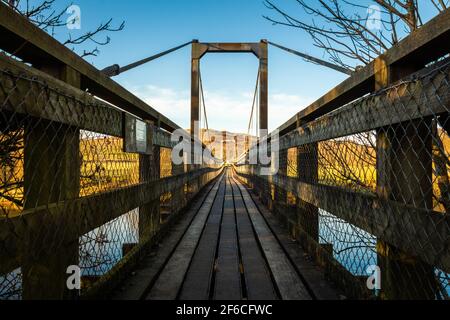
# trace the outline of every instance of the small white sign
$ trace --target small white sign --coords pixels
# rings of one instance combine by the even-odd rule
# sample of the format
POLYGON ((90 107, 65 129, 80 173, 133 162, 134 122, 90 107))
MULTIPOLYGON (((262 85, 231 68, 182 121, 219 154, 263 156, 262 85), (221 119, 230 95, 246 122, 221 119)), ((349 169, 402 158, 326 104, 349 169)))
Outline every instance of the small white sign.
POLYGON ((129 153, 134 153, 146 155, 150 155, 152 151, 152 128, 147 122, 140 120, 129 114, 124 114, 124 139, 123 148, 124 152, 129 153))
POLYGON ((136 120, 136 140, 140 142, 146 142, 146 123, 142 121, 138 120, 136 120))
POLYGON ((136 119, 136 145, 139 151, 145 152, 147 148, 147 126, 145 122, 136 119))

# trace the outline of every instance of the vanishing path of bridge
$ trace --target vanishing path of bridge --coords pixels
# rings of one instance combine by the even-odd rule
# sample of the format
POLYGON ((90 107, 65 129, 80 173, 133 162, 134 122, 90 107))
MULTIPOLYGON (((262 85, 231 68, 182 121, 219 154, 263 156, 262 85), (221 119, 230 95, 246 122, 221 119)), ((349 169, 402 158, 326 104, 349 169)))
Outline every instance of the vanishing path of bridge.
POLYGON ((315 298, 328 299, 339 299, 338 295, 325 280, 320 270, 309 262, 293 247, 294 243, 288 236, 258 200, 254 201, 249 192, 232 172, 229 168, 203 193, 169 237, 162 242, 156 252, 152 252, 143 262, 134 275, 114 297, 116 299, 142 299, 223 300, 273 300, 277 299, 306 300, 315 298))
MULTIPOLYGON (((272 299, 448 299, 450 292, 450 73, 450 10, 446 10, 365 67, 350 73, 348 78, 315 102, 303 109, 272 133, 243 141, 243 152, 230 158, 221 158, 205 151, 208 161, 186 165, 173 161, 171 153, 178 145, 172 139, 174 133, 183 133, 188 145, 208 152, 211 141, 200 140, 198 133, 208 128, 199 62, 206 53, 250 52, 260 61, 249 129, 253 125, 262 134, 268 123, 268 46, 272 45, 342 72, 340 68, 265 40, 255 43, 204 43, 193 41, 165 52, 169 53, 188 45, 192 46, 191 129, 189 133, 111 79, 114 75, 161 56, 157 55, 126 67, 112 66, 101 72, 0 1, 0 233, 0 299, 272 299), (253 163, 252 155, 259 149, 272 156, 268 163, 253 163), (205 128, 194 125, 203 118, 205 128)), ((185 157, 196 160, 198 155, 186 148, 185 157)))

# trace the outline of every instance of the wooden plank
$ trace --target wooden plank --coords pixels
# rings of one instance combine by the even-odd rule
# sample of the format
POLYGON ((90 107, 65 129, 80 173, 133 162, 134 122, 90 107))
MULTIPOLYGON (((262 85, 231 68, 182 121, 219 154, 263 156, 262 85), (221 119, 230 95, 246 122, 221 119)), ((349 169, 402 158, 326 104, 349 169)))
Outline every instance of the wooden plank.
MULTIPOLYGON (((138 207, 139 217, 138 223, 139 235, 139 239, 145 238, 146 235, 155 233, 160 228, 161 222, 161 210, 160 197, 158 197, 154 200, 138 207)), ((160 152, 160 148, 156 146, 150 148, 150 155, 139 154, 139 182, 142 183, 159 180, 161 176, 160 152)))
POLYGON ((211 184, 191 205, 185 214, 183 214, 173 227, 168 230, 168 234, 161 241, 141 262, 132 275, 123 283, 121 287, 116 289, 110 297, 114 300, 139 300, 144 298, 147 289, 155 282, 157 277, 161 272, 185 234, 188 228, 192 223, 196 215, 200 209, 204 201, 211 191, 215 184, 211 184))
POLYGON ((122 112, 95 98, 88 93, 76 88, 41 71, 31 68, 20 62, 14 60, 1 53, 0 58, 0 101, 2 101, 2 111, 9 111, 57 122, 80 128, 86 130, 121 137, 122 133, 122 112))
MULTIPOLYGON (((218 254, 218 258, 215 277, 214 300, 242 300, 242 295, 241 282, 238 251, 238 243, 236 231, 235 216, 232 191, 228 179, 226 182, 226 191, 224 203, 223 216, 218 254)), ((226 174, 228 176, 228 170, 226 174)))
MULTIPOLYGON (((413 256, 418 257, 422 260, 445 271, 450 273, 450 219, 448 215, 429 210, 421 209, 377 197, 373 195, 348 191, 342 188, 323 185, 314 185, 300 182, 293 178, 280 176, 271 176, 267 177, 257 176, 285 189, 303 200, 327 211, 349 223, 353 224, 377 237, 382 239, 413 256)), ((238 173, 243 176, 247 175, 238 173)))
POLYGON ((240 191, 236 183, 232 179, 231 183, 235 205, 239 245, 242 258, 242 263, 244 272, 247 295, 247 300, 276 300, 277 296, 271 277, 269 269, 261 251, 258 245, 257 239, 255 237, 251 222, 240 191))
MULTIPOLYGON (((140 239, 139 244, 125 257, 121 260, 109 271, 90 287, 84 290, 81 298, 85 300, 101 299, 105 299, 105 292, 108 292, 108 297, 123 284, 126 279, 133 277, 133 272, 146 256, 150 255, 152 251, 167 235, 170 229, 179 222, 191 207, 191 205, 195 205, 195 200, 188 206, 184 204, 179 209, 179 210, 172 214, 164 224, 162 224, 155 234, 146 234, 143 239, 140 239)), ((214 181, 210 181, 204 190, 208 190, 214 185, 214 181)), ((196 195, 194 199, 197 199, 202 196, 203 192, 196 195)))
POLYGON ((305 259, 305 253, 297 241, 292 240, 288 235, 288 230, 281 226, 277 218, 260 202, 258 198, 249 192, 249 194, 266 221, 269 227, 285 251, 289 256, 297 269, 313 292, 316 299, 321 300, 339 300, 340 296, 338 291, 330 285, 329 281, 325 280, 325 272, 320 267, 305 259))
POLYGON ((205 223, 209 215, 220 184, 223 177, 221 177, 205 200, 197 215, 166 265, 146 298, 148 300, 175 300, 177 297, 194 252, 204 228, 205 223))
POLYGON ((225 181, 223 180, 221 184, 216 198, 213 205, 210 216, 208 220, 198 246, 193 257, 192 262, 187 273, 186 278, 183 284, 180 296, 180 300, 208 300, 210 296, 210 289, 214 270, 216 250, 219 239, 221 220, 222 220, 223 206, 225 194, 225 181))
POLYGON ((161 123, 162 128, 171 132, 180 127, 163 115, 159 113, 150 106, 104 74, 68 48, 67 48, 55 39, 20 15, 11 10, 6 4, 0 2, 0 47, 4 50, 15 55, 32 64, 38 66, 43 62, 51 62, 63 65, 67 65, 81 74, 81 84, 83 90, 88 89, 91 93, 140 117, 146 120, 150 120, 161 123))
POLYGON ((115 190, 87 197, 64 201, 24 211, 20 216, 12 218, 0 218, 0 261, 15 260, 23 239, 30 239, 45 252, 50 253, 55 250, 54 246, 72 242, 82 235, 142 205, 158 199, 160 195, 181 188, 188 182, 210 172, 221 173, 218 169, 204 168, 184 174, 115 190), (51 234, 50 239, 43 225, 54 226, 57 231, 51 234), (75 232, 66 232, 65 228, 59 226, 70 226, 75 232))
POLYGON ((448 65, 433 73, 417 80, 400 84, 386 91, 363 98, 316 120, 308 123, 280 138, 280 149, 285 150, 293 147, 311 143, 345 136, 361 132, 365 132, 382 127, 446 113, 450 112, 450 85, 448 81, 450 77, 450 66, 448 65))
POLYGON ((312 299, 305 286, 296 271, 267 225, 251 198, 248 192, 240 182, 236 181, 236 182, 240 189, 249 214, 272 273, 280 293, 283 300, 310 300, 312 299))
MULTIPOLYGON (((315 299, 334 300, 333 294, 328 291, 327 285, 330 283, 340 288, 347 298, 352 299, 368 299, 372 296, 365 284, 358 279, 333 257, 333 253, 324 246, 320 244, 303 229, 301 225, 297 225, 297 237, 295 243, 288 235, 286 241, 286 246, 283 239, 284 235, 282 230, 286 227, 280 225, 278 218, 268 211, 259 199, 257 194, 250 193, 255 203, 260 209, 262 214, 292 261, 303 278, 308 285, 315 299), (314 266, 318 265, 320 269, 317 272, 303 268, 297 259, 303 258, 303 248, 314 261, 314 266), (326 278, 325 283, 323 283, 324 273, 326 278)), ((238 175, 237 179, 242 179, 238 175)))
MULTIPOLYGON (((24 64, 8 57, 0 52, 0 101, 2 101, 2 111, 9 111, 44 119, 76 127, 80 129, 123 138, 123 119, 124 113, 120 110, 82 90, 76 88, 39 70, 31 68, 24 64)), ((171 139, 171 133, 150 125, 153 145, 169 148, 173 148, 175 144, 171 139)))

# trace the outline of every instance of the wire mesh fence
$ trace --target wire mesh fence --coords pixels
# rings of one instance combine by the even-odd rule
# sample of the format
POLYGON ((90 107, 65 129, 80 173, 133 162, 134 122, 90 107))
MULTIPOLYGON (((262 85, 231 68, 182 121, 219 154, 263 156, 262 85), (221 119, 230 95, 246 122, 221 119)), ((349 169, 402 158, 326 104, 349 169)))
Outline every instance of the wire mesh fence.
MULTIPOLYGON (((73 298, 78 294, 66 290, 67 266, 78 266, 81 274, 81 293, 94 288, 102 277, 120 273, 122 267, 151 242, 163 226, 185 206, 188 192, 193 195, 218 173, 204 168, 186 173, 184 166, 172 167, 171 149, 154 145, 150 156, 124 152, 123 123, 124 112, 85 92, 63 85, 49 77, 43 77, 21 63, 2 55, 0 76, 0 299, 73 298)), ((158 131, 155 139, 170 140, 170 133, 153 128, 158 131)))
POLYGON ((293 131, 280 138, 279 170, 276 176, 259 176, 259 166, 246 164, 235 168, 265 201, 275 214, 280 215, 290 228, 293 237, 299 241, 316 261, 321 262, 324 251, 331 259, 323 265, 334 270, 333 280, 350 292, 349 278, 359 289, 350 293, 355 297, 375 297, 383 299, 449 299, 449 264, 450 223, 448 212, 449 196, 450 138, 450 61, 444 58, 411 76, 380 91, 367 95, 312 121, 303 124, 293 131), (379 287, 367 286, 366 281, 375 270, 379 270, 379 287), (336 262, 345 269, 336 266, 336 262))
POLYGON ((139 183, 139 155, 133 154, 123 152, 123 139, 104 135, 93 132, 80 131, 80 155, 81 159, 80 178, 80 196, 86 196, 117 188, 129 186, 139 183))
POLYGON ((79 242, 79 247, 80 267, 87 286, 91 281, 95 281, 95 279, 105 274, 113 268, 128 252, 131 248, 139 243, 139 207, 102 226, 80 237, 79 242))

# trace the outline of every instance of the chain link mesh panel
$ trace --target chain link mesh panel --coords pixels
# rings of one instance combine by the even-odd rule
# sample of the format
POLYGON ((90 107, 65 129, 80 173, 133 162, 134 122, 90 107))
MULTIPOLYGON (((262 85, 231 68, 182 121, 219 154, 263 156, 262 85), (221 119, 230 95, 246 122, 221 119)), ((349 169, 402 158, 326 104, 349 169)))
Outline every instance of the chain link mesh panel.
POLYGON ((280 169, 276 176, 258 176, 258 166, 238 165, 237 170, 275 214, 284 213, 282 218, 290 228, 292 234, 318 263, 326 268, 328 276, 352 296, 358 298, 373 296, 383 299, 449 299, 449 281, 450 264, 448 246, 450 239, 450 226, 448 212, 449 199, 450 121, 450 62, 445 60, 431 65, 405 80, 380 91, 366 96, 308 123, 280 138, 280 169), (365 285, 373 266, 380 269, 381 287, 369 290, 365 285), (276 209, 295 204, 297 212, 294 216, 287 210, 276 209), (273 187, 279 196, 273 197, 273 187), (282 157, 287 150, 287 161, 282 157), (350 287, 359 288, 352 292, 350 287), (288 191, 285 197, 282 190, 288 191))
POLYGON ((139 183, 139 155, 123 152, 123 139, 86 131, 81 131, 80 136, 80 155, 81 161, 80 176, 81 180, 80 185, 80 196, 86 196, 110 190, 116 188, 131 186, 139 183))
MULTIPOLYGON (((116 266, 129 262, 128 254, 137 254, 135 248, 145 246, 157 234, 164 223, 186 205, 185 187, 192 179, 196 182, 194 193, 216 176, 217 172, 198 172, 194 170, 189 175, 182 170, 174 172, 171 161, 171 149, 154 146, 152 155, 140 155, 123 152, 122 111, 111 106, 88 94, 60 84, 49 78, 42 79, 33 75, 33 70, 24 68, 24 72, 6 69, 0 70, 0 291, 0 299, 26 299, 42 297, 42 292, 51 292, 50 298, 74 298, 73 293, 66 290, 67 266, 80 266, 82 293, 95 286, 100 278, 120 271, 116 266)), ((168 140, 164 135, 169 133, 159 132, 157 139, 168 140)))

